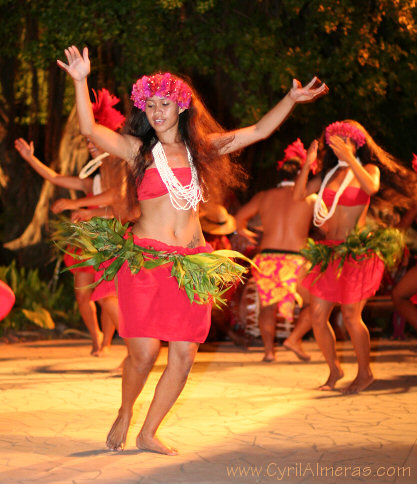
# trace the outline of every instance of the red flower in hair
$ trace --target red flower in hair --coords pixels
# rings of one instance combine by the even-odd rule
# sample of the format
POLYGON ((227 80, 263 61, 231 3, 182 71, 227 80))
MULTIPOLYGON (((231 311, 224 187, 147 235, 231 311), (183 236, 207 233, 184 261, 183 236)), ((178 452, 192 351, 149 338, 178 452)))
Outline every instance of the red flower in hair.
POLYGON ((277 161, 277 170, 280 170, 285 162, 294 158, 299 159, 302 166, 306 160, 307 155, 307 151, 305 149, 303 144, 299 138, 291 144, 290 143, 284 151, 284 159, 277 161))
POLYGON ((96 101, 92 106, 94 118, 97 123, 107 127, 115 131, 122 127, 126 117, 116 109, 113 106, 119 103, 119 98, 109 93, 108 90, 103 88, 98 93, 98 97, 95 91, 93 90, 96 101))

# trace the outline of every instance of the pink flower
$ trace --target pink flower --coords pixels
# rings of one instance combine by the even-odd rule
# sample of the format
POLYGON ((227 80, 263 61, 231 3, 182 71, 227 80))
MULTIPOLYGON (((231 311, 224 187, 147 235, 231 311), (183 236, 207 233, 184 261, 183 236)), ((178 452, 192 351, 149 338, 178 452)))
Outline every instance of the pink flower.
POLYGON ((146 99, 155 95, 159 97, 167 98, 178 104, 180 108, 186 109, 190 106, 192 94, 190 87, 183 81, 168 73, 160 74, 161 73, 150 76, 144 76, 133 84, 131 98, 133 100, 135 107, 144 111, 146 107, 146 99))
POLYGON ((356 144, 357 148, 362 147, 366 142, 365 134, 357 127, 349 123, 343 122, 335 122, 326 127, 325 134, 326 143, 329 144, 331 136, 338 136, 351 139, 356 144))

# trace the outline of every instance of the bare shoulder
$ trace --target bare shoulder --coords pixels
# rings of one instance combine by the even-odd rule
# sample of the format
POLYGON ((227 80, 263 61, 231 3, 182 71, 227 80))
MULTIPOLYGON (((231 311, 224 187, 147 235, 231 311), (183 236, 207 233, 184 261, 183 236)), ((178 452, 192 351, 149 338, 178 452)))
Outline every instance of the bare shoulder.
POLYGON ((380 172, 379 167, 374 164, 371 163, 369 164, 364 165, 365 170, 372 175, 379 175, 380 172))

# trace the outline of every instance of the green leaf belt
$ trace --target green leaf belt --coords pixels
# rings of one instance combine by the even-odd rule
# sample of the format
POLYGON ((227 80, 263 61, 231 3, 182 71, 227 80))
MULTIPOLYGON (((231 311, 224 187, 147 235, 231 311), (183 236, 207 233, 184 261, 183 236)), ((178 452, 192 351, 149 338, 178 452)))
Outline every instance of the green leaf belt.
POLYGON ((219 250, 209 253, 200 253, 185 255, 174 252, 160 251, 147 247, 142 247, 134 243, 133 234, 127 231, 128 224, 123 225, 116 219, 107 219, 95 217, 89 221, 74 223, 62 220, 54 224, 55 231, 52 235, 52 239, 63 252, 68 253, 68 245, 81 249, 81 254, 69 253, 73 258, 82 261, 63 270, 92 266, 96 271, 104 270, 101 278, 89 287, 94 287, 104 280, 112 280, 125 261, 134 275, 142 269, 151 269, 161 265, 172 263, 171 275, 177 279, 179 287, 184 289, 190 301, 202 304, 212 302, 216 305, 225 304, 226 300, 222 297, 227 290, 238 281, 242 281, 243 275, 248 272, 248 268, 234 261, 234 257, 243 260, 253 265, 250 259, 235 250, 219 250))
POLYGON ((320 272, 324 272, 330 263, 339 259, 338 269, 340 273, 347 258, 351 258, 356 261, 362 260, 375 254, 382 259, 385 265, 389 268, 393 268, 401 258, 404 246, 404 235, 400 230, 390 227, 387 228, 381 227, 374 229, 367 226, 361 229, 356 228, 349 234, 345 241, 339 244, 332 246, 327 245, 309 238, 306 246, 300 252, 311 264, 310 272, 315 265, 320 265, 320 272))

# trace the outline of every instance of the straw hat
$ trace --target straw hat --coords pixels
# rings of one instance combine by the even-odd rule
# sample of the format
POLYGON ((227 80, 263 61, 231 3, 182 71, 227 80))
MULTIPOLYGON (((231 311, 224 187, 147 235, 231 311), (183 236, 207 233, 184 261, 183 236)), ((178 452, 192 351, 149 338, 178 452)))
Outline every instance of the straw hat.
POLYGON ((221 205, 212 203, 207 203, 202 206, 200 213, 200 221, 203 232, 213 235, 225 235, 233 233, 236 229, 236 225, 235 218, 227 212, 226 208, 221 205))

